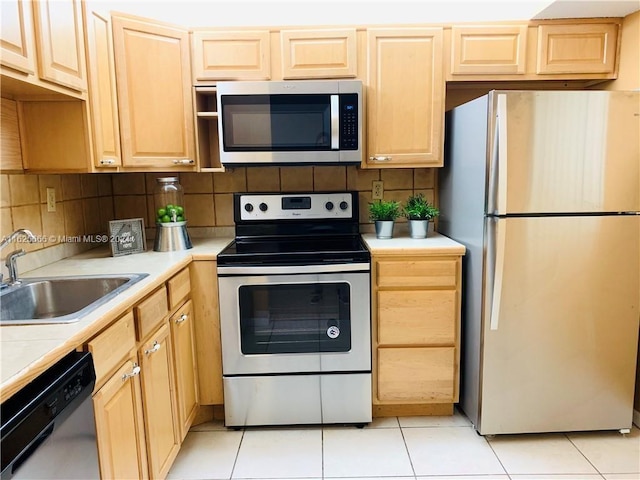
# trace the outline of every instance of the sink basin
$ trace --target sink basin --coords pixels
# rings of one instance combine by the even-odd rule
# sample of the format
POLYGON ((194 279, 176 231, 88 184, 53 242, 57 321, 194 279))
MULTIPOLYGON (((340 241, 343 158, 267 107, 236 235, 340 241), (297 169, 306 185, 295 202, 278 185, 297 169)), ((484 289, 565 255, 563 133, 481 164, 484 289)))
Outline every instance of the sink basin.
POLYGON ((22 283, 0 291, 0 325, 18 325, 62 323, 71 323, 77 321, 148 275, 148 273, 137 274, 91 275, 77 276, 51 277, 22 279, 22 283))

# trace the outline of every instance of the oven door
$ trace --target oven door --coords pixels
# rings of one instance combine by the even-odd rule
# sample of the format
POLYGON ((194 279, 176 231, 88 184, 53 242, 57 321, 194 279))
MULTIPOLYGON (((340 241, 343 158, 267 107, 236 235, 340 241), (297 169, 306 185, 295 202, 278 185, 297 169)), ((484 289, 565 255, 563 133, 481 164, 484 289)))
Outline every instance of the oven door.
POLYGON ((219 287, 223 365, 223 375, 371 371, 370 302, 370 286, 369 271, 337 273, 306 273, 247 275, 219 275, 219 287))

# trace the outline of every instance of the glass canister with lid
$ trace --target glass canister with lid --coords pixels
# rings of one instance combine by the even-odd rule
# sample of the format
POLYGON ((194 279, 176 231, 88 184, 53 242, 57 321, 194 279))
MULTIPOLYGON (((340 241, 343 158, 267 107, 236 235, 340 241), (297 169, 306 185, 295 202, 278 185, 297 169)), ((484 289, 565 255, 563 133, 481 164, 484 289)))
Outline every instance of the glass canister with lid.
POLYGON ((179 182, 177 177, 161 177, 156 179, 157 183, 154 192, 154 200, 156 211, 156 224, 165 224, 181 222, 186 222, 186 216, 184 208, 184 203, 183 190, 179 182))

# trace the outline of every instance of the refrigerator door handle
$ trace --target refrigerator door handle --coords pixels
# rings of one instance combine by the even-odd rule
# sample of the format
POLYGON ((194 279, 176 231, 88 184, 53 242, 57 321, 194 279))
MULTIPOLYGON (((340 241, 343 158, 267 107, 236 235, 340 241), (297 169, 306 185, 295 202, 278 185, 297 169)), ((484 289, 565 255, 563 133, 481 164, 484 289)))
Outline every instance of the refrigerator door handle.
POLYGON ((491 330, 498 330, 500 316, 501 300, 503 285, 504 268, 506 237, 506 231, 507 223, 505 219, 491 219, 492 224, 489 230, 489 235, 494 238, 489 238, 489 244, 494 247, 492 271, 493 277, 491 283, 491 305, 489 325, 491 330))
POLYGON ((500 215, 506 214, 507 210, 507 131, 507 94, 497 94, 497 124, 496 128, 497 158, 497 165, 493 165, 497 168, 497 196, 497 214, 500 215))

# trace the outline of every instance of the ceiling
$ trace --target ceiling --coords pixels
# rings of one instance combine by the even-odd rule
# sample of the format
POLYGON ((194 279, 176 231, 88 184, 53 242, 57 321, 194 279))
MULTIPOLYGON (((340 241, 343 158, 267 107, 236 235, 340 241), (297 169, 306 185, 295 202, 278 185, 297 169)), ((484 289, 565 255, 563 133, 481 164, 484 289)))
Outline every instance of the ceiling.
POLYGON ((640 9, 640 0, 420 0, 226 0, 115 0, 99 0, 113 10, 131 13, 189 27, 284 25, 324 25, 414 23, 443 23, 591 17, 622 17, 640 9))

